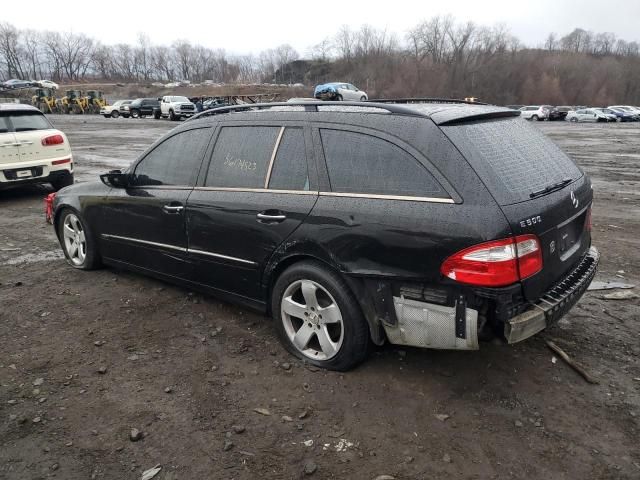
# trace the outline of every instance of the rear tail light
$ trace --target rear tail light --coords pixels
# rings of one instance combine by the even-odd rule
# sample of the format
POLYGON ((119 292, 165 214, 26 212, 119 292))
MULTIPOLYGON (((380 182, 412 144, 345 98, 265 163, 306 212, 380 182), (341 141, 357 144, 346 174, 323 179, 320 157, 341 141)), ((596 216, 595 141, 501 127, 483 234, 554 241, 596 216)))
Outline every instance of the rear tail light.
POLYGON ((64 159, 52 161, 52 165, 59 165, 69 163, 71 162, 71 159, 69 158, 65 159, 64 159))
POLYGON ((41 142, 43 146, 50 146, 62 144, 64 143, 64 139, 62 135, 58 134, 54 135, 53 135, 46 137, 44 137, 41 142))
POLYGON ((592 228, 592 209, 590 206, 587 211, 585 220, 584 229, 585 231, 590 232, 592 228))
POLYGON ((47 223, 53 223, 53 204, 55 200, 56 196, 55 192, 48 194, 45 198, 45 218, 47 223))
POLYGON ((441 267, 441 272, 444 276, 465 284, 488 287, 497 287, 509 285, 525 279, 539 272, 542 268, 542 253, 539 240, 535 235, 523 235, 514 237, 487 242, 473 246, 456 253, 445 260, 441 267))

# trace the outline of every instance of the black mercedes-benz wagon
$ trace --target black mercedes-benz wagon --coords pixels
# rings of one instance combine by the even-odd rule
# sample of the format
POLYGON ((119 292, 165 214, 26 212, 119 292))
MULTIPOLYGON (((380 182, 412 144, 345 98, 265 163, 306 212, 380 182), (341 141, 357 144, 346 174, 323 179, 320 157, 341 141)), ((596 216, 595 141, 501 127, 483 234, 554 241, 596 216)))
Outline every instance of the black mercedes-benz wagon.
POLYGON ((589 178, 548 138, 509 109, 463 102, 414 100, 403 104, 384 102, 308 102, 225 107, 204 112, 171 131, 142 154, 125 172, 114 171, 101 176, 102 182, 78 184, 59 191, 54 201, 53 223, 69 264, 85 271, 104 264, 128 268, 256 308, 271 315, 285 347, 299 357, 326 368, 344 370, 365 359, 370 344, 389 343, 441 349, 478 349, 479 340, 498 338, 514 344, 553 324, 577 302, 595 275, 599 254, 590 244, 592 189, 589 178))

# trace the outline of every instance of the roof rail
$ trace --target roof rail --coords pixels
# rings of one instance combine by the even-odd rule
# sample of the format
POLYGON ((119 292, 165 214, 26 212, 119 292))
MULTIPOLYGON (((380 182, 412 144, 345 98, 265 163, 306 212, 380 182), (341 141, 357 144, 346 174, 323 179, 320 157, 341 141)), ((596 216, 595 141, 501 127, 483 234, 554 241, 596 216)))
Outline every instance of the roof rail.
POLYGON ((378 109, 386 110, 386 112, 411 116, 425 116, 425 115, 405 107, 382 103, 378 103, 371 101, 362 102, 354 101, 319 101, 276 102, 252 104, 234 105, 226 106, 215 108, 201 112, 191 117, 188 121, 200 118, 222 114, 245 111, 256 110, 263 110, 275 107, 304 107, 305 111, 318 112, 318 107, 334 106, 341 107, 352 107, 378 109))
POLYGON ((448 104, 460 104, 483 105, 489 105, 489 104, 481 102, 465 100, 461 99, 441 98, 423 97, 418 97, 414 98, 385 99, 373 99, 369 101, 384 104, 394 103, 399 104, 414 104, 425 103, 448 104))

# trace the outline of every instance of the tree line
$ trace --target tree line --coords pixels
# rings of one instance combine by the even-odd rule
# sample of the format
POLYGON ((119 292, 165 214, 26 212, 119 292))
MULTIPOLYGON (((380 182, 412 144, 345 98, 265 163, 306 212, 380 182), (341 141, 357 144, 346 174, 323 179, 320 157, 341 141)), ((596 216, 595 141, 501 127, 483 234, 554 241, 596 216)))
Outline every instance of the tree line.
POLYGON ((0 23, 0 76, 6 78, 45 78, 64 83, 95 80, 133 82, 188 80, 196 82, 207 80, 223 83, 302 83, 309 85, 334 80, 349 81, 368 91, 371 97, 409 97, 413 96, 476 97, 489 102, 502 104, 525 103, 577 104, 640 103, 640 45, 635 41, 626 41, 611 33, 596 33, 578 28, 564 35, 550 34, 540 46, 526 46, 504 26, 484 26, 469 22, 460 22, 451 16, 436 16, 419 23, 402 35, 365 25, 357 29, 344 26, 333 35, 312 46, 302 55, 288 44, 246 55, 230 54, 222 48, 209 48, 180 39, 169 45, 153 45, 145 34, 139 34, 136 44, 106 45, 86 35, 63 32, 21 30, 8 23, 0 23))

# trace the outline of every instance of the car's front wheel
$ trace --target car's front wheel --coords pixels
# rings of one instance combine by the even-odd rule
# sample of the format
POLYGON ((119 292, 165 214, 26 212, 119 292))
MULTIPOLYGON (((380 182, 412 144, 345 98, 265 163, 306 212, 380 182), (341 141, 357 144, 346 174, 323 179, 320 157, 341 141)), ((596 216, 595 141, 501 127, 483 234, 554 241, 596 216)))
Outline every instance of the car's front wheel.
POLYGON ((132 118, 139 118, 140 116, 140 112, 137 110, 131 110, 130 113, 132 118))
POLYGON ((118 110, 112 110, 111 115, 112 118, 118 118, 120 114, 118 110))
POLYGON ((86 223, 79 213, 67 208, 62 213, 58 222, 58 236, 66 259, 69 264, 75 268, 86 270, 96 269, 100 265, 100 258, 97 249, 97 245, 91 231, 86 223))
POLYGON ((348 286, 338 274, 316 262, 302 262, 293 265, 283 272, 276 282, 272 294, 272 313, 281 340, 287 349, 296 356, 320 367, 338 371, 348 370, 364 360, 367 356, 370 340, 368 326, 357 302, 348 286))

